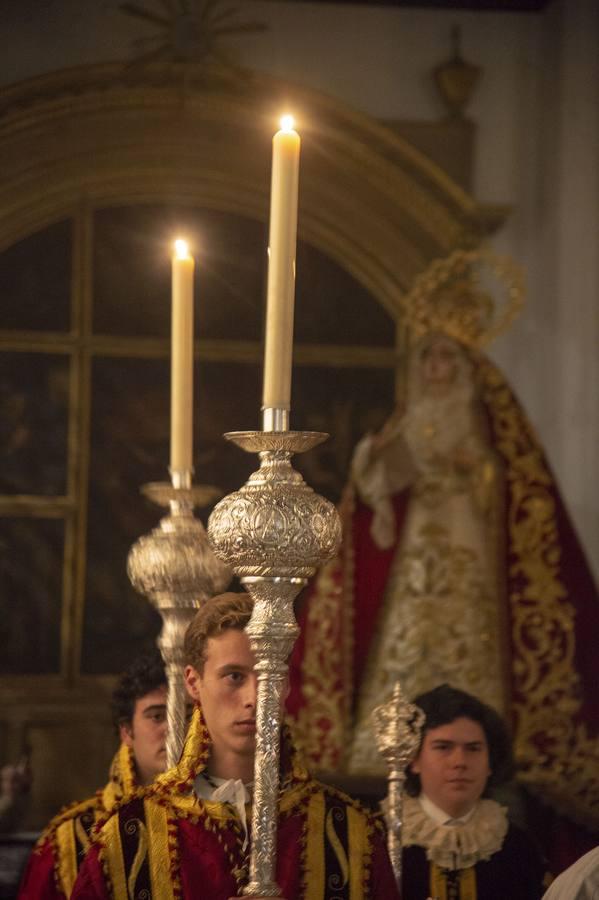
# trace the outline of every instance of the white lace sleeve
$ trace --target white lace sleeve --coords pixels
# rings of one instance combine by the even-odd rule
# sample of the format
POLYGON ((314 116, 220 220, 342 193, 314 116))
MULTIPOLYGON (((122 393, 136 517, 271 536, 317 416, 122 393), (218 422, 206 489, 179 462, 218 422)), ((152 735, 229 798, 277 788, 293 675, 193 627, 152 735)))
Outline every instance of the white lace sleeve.
POLYGON ((373 510, 374 514, 370 529, 373 540, 377 547, 382 550, 387 549, 392 546, 395 540, 395 518, 390 496, 391 492, 389 487, 386 469, 383 460, 379 457, 372 457, 372 447, 373 435, 367 434, 357 445, 354 451, 351 467, 351 474, 353 482, 362 501, 373 510))

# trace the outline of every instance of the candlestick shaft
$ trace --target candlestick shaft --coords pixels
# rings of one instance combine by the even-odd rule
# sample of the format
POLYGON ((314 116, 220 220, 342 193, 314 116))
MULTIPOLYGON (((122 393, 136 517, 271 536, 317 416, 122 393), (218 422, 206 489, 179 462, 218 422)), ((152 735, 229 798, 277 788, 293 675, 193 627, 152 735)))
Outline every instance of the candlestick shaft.
POLYGON ((299 631, 293 609, 293 600, 305 583, 305 579, 285 579, 250 577, 242 581, 254 599, 254 606, 251 618, 246 628, 256 659, 255 670, 258 674, 256 714, 256 747, 254 777, 254 793, 252 809, 252 851, 250 861, 250 882, 243 893, 260 896, 280 896, 280 889, 275 881, 279 787, 280 732, 282 721, 284 699, 288 683, 288 669, 287 660, 299 631))
MULTIPOLYGON (((184 670, 183 641, 186 630, 197 610, 196 606, 178 607, 174 606, 161 608, 160 612, 163 620, 163 626, 158 642, 165 664, 168 685, 167 700, 167 736, 166 740, 167 768, 174 766, 179 760, 186 733, 188 697, 184 681, 184 670)), ((176 598, 171 601, 176 604, 176 598)))
POLYGON ((263 408, 290 408, 295 279, 300 137, 295 131, 279 131, 274 135, 272 168, 266 324, 263 394, 263 408))

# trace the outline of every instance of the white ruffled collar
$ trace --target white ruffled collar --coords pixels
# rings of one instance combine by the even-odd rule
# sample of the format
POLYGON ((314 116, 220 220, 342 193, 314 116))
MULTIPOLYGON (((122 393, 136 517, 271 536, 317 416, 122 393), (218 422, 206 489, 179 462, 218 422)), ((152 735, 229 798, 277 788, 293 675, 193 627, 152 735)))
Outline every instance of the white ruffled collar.
POLYGON ((452 870, 473 867, 478 861, 487 860, 502 847, 509 825, 505 808, 491 800, 479 800, 467 822, 449 825, 436 823, 425 812, 417 798, 406 797, 404 800, 402 842, 404 847, 415 845, 425 848, 427 858, 442 868, 452 870))

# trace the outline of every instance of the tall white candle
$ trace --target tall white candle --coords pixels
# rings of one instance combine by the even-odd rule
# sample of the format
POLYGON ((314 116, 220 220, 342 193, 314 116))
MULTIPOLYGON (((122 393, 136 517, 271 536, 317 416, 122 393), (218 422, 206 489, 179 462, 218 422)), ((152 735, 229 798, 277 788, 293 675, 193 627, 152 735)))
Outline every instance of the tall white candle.
POLYGON ((263 392, 263 408, 289 409, 290 405, 296 257, 298 192, 300 137, 293 129, 293 118, 285 115, 281 120, 281 129, 273 137, 267 297, 263 392))
POLYGON ((192 471, 193 399, 193 345, 194 339, 193 290, 194 258, 189 254, 187 242, 177 239, 172 260, 172 315, 171 338, 171 431, 170 468, 171 472, 192 471))

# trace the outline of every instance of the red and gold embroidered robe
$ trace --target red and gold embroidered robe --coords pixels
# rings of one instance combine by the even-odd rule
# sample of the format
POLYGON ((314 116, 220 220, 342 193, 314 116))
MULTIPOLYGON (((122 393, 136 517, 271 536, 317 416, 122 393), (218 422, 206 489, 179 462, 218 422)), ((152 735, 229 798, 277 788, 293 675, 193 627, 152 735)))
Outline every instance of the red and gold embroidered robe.
POLYGON ((62 810, 49 824, 42 834, 31 855, 24 873, 17 900, 59 900, 70 897, 79 867, 90 845, 92 831, 96 823, 105 817, 123 797, 132 794, 136 788, 135 769, 131 749, 122 743, 111 764, 109 780, 105 788, 86 800, 74 803, 62 810))
MULTIPOLYGON (((122 804, 102 827, 97 844, 91 849, 81 869, 73 891, 73 900, 128 900, 132 897, 159 900, 223 900, 240 895, 248 880, 249 849, 244 849, 244 830, 234 808, 230 804, 197 799, 192 790, 193 779, 204 769, 210 750, 199 708, 194 715, 180 764, 156 780, 142 795, 122 804)), ((313 780, 298 762, 285 734, 282 741, 282 764, 278 830, 277 879, 286 900, 398 900, 399 896, 386 849, 384 831, 379 819, 367 813, 357 802, 313 780)))

